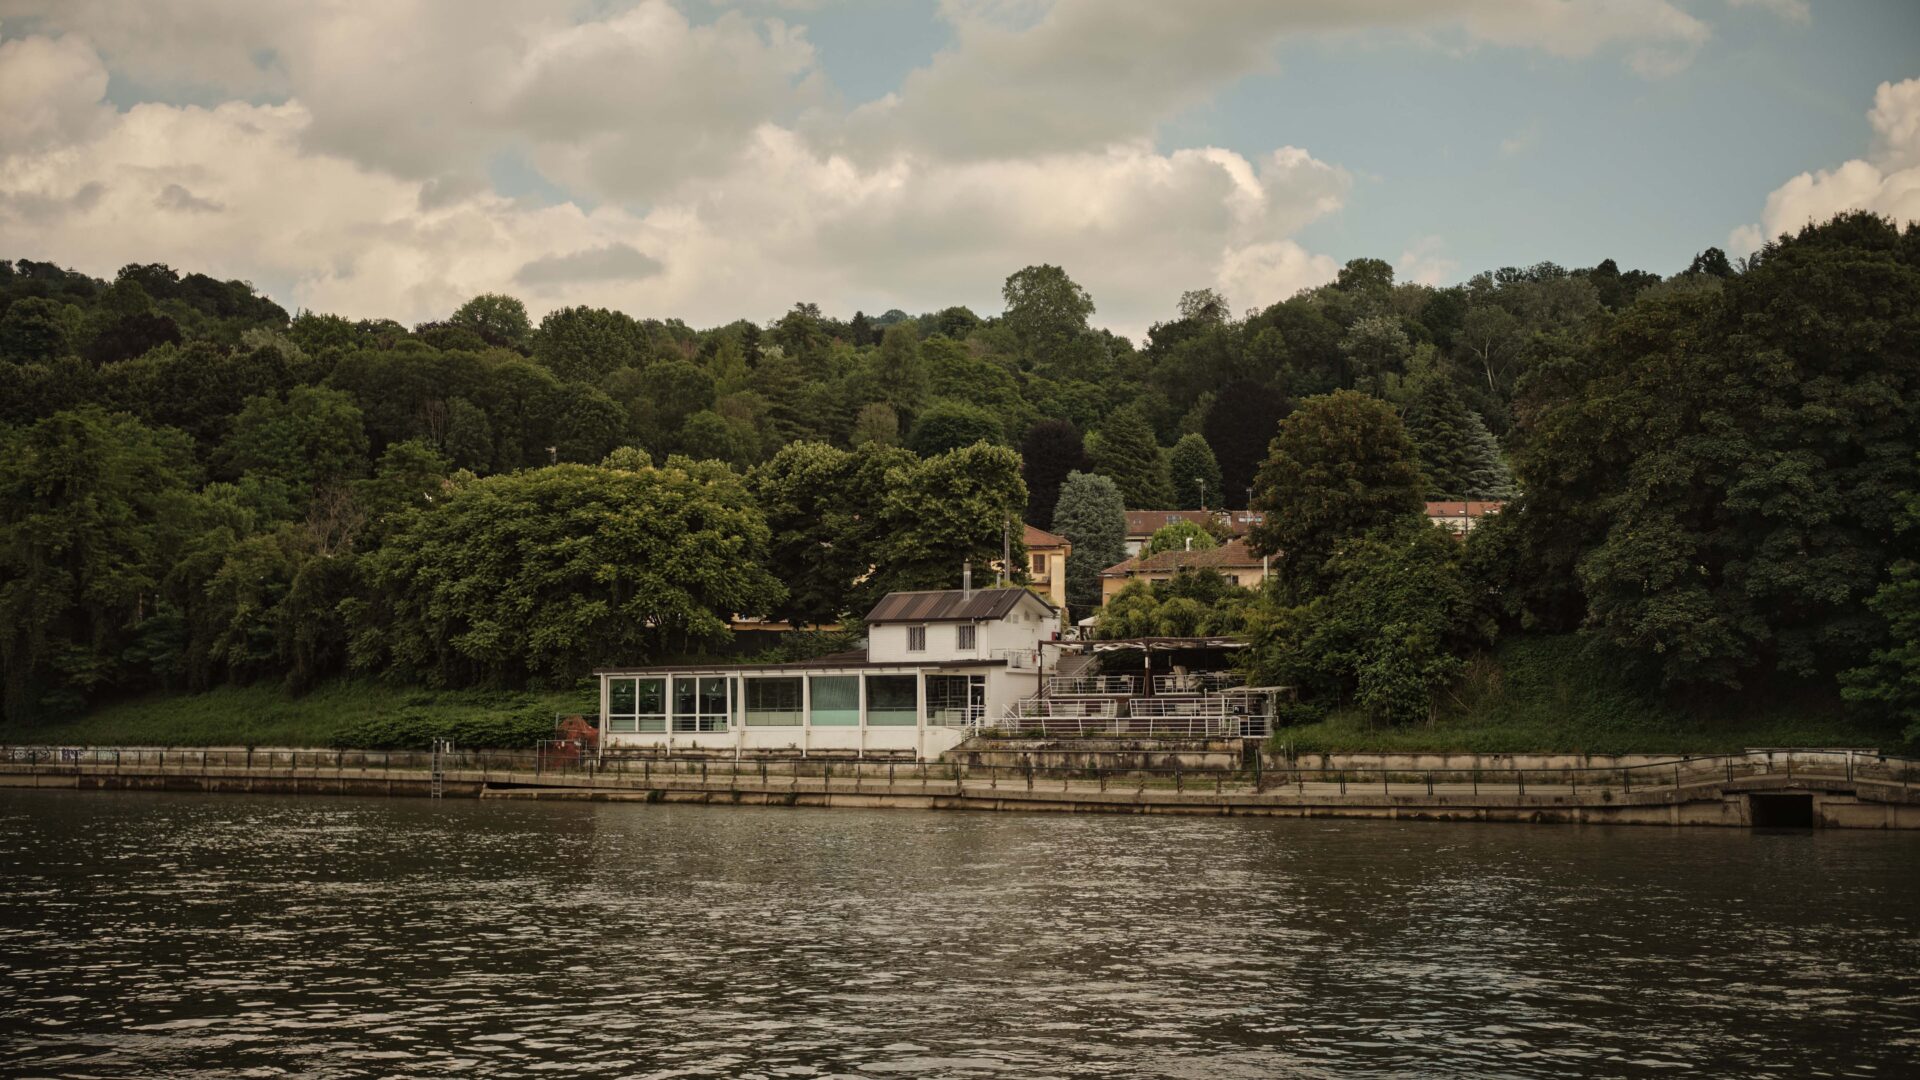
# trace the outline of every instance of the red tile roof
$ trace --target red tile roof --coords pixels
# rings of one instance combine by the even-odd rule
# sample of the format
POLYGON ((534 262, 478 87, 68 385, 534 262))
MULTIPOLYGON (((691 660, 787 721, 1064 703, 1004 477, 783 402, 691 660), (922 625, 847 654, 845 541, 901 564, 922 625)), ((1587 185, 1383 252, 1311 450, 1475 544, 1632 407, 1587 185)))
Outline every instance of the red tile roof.
POLYGON ((1244 510, 1125 510, 1127 536, 1131 539, 1145 538, 1167 525, 1180 521, 1186 521, 1204 527, 1211 521, 1223 522, 1234 534, 1244 534, 1251 523, 1257 523, 1265 517, 1261 512, 1244 510))
POLYGON ((1235 539, 1219 546, 1197 550, 1178 550, 1163 552, 1150 556, 1129 559, 1103 570, 1102 576, 1118 577, 1141 572, 1171 572, 1183 568, 1249 568, 1263 566, 1262 558, 1251 553, 1243 540, 1235 539))
POLYGON ((1425 505, 1425 514, 1430 518, 1478 518, 1498 513, 1505 503, 1498 501, 1446 500, 1444 501, 1428 501, 1425 505))
POLYGON ((1027 548, 1058 548, 1067 546, 1068 542, 1064 537, 1042 530, 1030 525, 1024 525, 1023 542, 1027 548))

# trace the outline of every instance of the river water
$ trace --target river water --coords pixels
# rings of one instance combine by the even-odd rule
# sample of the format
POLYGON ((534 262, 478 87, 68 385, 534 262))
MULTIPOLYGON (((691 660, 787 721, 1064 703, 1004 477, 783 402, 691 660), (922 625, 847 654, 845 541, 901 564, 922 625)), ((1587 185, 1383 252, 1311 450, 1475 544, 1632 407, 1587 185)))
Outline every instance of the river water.
POLYGON ((559 1074, 658 1077, 1163 1077, 1920 1075, 1920 836, 1905 834, 966 813, 0 790, 0 1075, 334 1076, 559 1074))

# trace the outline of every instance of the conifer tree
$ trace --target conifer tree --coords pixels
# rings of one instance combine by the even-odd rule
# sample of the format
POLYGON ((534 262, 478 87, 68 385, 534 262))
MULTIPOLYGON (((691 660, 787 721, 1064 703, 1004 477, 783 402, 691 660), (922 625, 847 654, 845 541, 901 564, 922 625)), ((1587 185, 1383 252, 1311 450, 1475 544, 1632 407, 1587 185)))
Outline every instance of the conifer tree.
POLYGON ((1173 509, 1201 509, 1225 506, 1221 469, 1211 448, 1203 436, 1190 432, 1178 440, 1168 458, 1168 471, 1175 496, 1173 509))
POLYGON ((1503 501, 1511 499, 1517 494, 1512 475, 1498 442, 1479 415, 1470 411, 1467 453, 1467 468, 1463 493, 1465 498, 1503 501))
POLYGON ((1467 497, 1474 458, 1473 431, 1477 418, 1470 412, 1450 381, 1440 374, 1429 372, 1418 376, 1411 398, 1404 407, 1404 419, 1407 433, 1415 445, 1426 484, 1426 497, 1436 499, 1467 497))
POLYGON ((1076 612, 1087 612, 1100 606, 1100 571, 1126 558, 1125 535, 1126 531, 1125 508, 1119 488, 1107 476, 1076 471, 1069 474, 1061 486, 1060 497, 1053 516, 1052 528, 1072 544, 1066 567, 1068 607, 1076 612))
POLYGON ((1164 508, 1172 501, 1166 463, 1151 428, 1139 406, 1129 405, 1112 413, 1098 431, 1099 439, 1092 449, 1094 470, 1112 479, 1129 508, 1164 508))

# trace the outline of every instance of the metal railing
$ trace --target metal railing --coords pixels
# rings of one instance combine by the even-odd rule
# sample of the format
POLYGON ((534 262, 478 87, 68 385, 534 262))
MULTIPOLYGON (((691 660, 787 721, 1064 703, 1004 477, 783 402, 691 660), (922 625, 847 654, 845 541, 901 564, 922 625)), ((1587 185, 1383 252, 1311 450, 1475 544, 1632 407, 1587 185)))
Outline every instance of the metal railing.
POLYGON ((1244 676, 1235 671, 1204 671, 1197 672, 1154 675, 1152 684, 1155 694, 1209 693, 1244 685, 1244 676))
POLYGON ((1095 695, 1131 695, 1137 692, 1139 681, 1138 676, 1119 675, 1050 676, 1047 685, 1048 696, 1095 695))

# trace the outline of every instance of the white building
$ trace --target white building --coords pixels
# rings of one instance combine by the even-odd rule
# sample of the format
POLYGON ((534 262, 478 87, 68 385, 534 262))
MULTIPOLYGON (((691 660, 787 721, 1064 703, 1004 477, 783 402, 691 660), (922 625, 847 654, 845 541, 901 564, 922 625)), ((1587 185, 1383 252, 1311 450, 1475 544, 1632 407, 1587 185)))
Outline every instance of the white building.
POLYGON ((868 649, 785 664, 686 664, 599 670, 603 752, 644 751, 757 756, 811 756, 934 759, 966 738, 968 724, 1035 694, 1039 688, 1042 643, 1059 638, 1060 613, 1044 599, 1024 588, 889 593, 867 616, 868 649))

